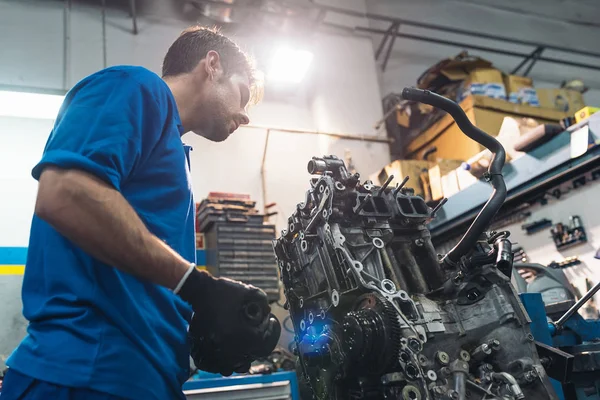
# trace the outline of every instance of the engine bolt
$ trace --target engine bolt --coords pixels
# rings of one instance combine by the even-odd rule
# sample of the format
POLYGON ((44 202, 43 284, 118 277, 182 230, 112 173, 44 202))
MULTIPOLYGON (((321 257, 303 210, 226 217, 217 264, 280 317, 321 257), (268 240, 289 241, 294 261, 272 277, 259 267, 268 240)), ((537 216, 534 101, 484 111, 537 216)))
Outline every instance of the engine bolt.
POLYGON ((488 344, 492 349, 492 350, 497 351, 500 349, 500 341, 497 340, 497 339, 493 339, 489 341, 488 344))
POLYGON ((528 333, 526 337, 527 341, 532 342, 534 341, 534 338, 532 334, 530 333, 528 333))
POLYGON ((454 400, 458 400, 460 396, 459 397, 459 393, 453 390, 454 391, 449 392, 449 394, 450 398, 454 400))
POLYGON ((461 350, 460 353, 460 357, 462 360, 467 362, 470 361, 470 354, 465 350, 461 350))
POLYGON ((443 365, 447 365, 449 362, 450 361, 449 356, 446 352, 441 351, 437 351, 435 355, 436 360, 443 365))
POLYGON ((437 374, 432 370, 428 370, 427 373, 427 378, 433 382, 437 381, 437 374))
POLYGON ((408 342, 409 347, 414 351, 418 352, 419 351, 421 350, 421 344, 417 338, 411 337, 408 342))

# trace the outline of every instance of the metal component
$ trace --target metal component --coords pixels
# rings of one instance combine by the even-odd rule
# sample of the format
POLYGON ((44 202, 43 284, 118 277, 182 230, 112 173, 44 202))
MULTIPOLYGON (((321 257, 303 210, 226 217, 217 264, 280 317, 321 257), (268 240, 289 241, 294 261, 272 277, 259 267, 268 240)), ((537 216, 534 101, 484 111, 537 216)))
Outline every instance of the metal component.
POLYGON ((64 0, 63 19, 63 83, 63 88, 65 91, 69 89, 70 58, 70 48, 71 38, 70 34, 71 28, 71 10, 72 0, 64 0))
POLYGON ((464 350, 461 350, 460 353, 460 358, 464 361, 466 362, 470 361, 471 357, 468 351, 464 350))
POLYGON ((435 355, 436 360, 441 364, 444 365, 448 365, 450 360, 449 356, 446 352, 442 351, 438 351, 435 355))
POLYGON ((398 23, 393 23, 391 27, 390 26, 390 30, 393 30, 390 35, 391 36, 390 43, 388 47, 381 67, 382 71, 385 71, 394 45, 395 40, 399 33, 400 24, 398 23))
MULTIPOLYGON (((314 397, 319 400, 332 399, 398 397, 400 391, 410 398, 420 395, 422 399, 440 400, 446 396, 475 400, 520 396, 519 389, 530 400, 549 400, 554 398, 532 343, 513 340, 529 333, 529 321, 508 279, 495 265, 498 249, 493 244, 506 236, 480 232, 473 248, 461 247, 452 263, 441 266, 426 225, 431 221, 431 211, 423 200, 407 191, 400 193, 402 183, 390 195, 368 196, 382 191, 374 184, 367 193, 357 174, 350 174, 342 161, 333 155, 313 159, 308 169, 314 174, 305 198, 288 220, 294 223, 294 229, 286 230, 273 246, 279 265, 294 265, 291 271, 284 270, 281 277, 290 306, 289 313, 295 327, 305 326, 305 334, 295 336, 299 366, 314 397), (483 346, 473 354, 485 353, 499 346, 499 341, 511 343, 500 352, 487 355, 492 371, 474 362, 470 371, 484 387, 467 391, 471 355, 466 349, 483 346), (520 377, 534 367, 540 377, 521 389, 500 374, 512 372, 511 367, 515 360, 532 360, 520 377), (323 311, 326 318, 315 320, 314 313, 323 311), (302 239, 310 242, 306 251, 302 251, 302 239), (345 187, 344 191, 336 190, 336 181, 345 187), (304 299, 306 307, 301 309, 299 299, 304 299), (410 392, 411 386, 419 392, 410 392), (431 393, 441 390, 440 395, 431 393)), ((467 243, 478 229, 476 225, 465 238, 467 243)))
MULTIPOLYGON (((482 46, 474 44, 435 38, 403 33, 396 33, 397 37, 445 45, 486 52, 499 54, 521 58, 525 58, 529 57, 529 54, 521 52, 504 50, 487 46, 482 46)), ((596 65, 570 61, 563 59, 539 56, 536 60, 557 64, 572 66, 587 69, 596 70, 600 70, 600 68, 596 65)), ((359 26, 354 29, 357 31, 378 34, 385 34, 385 31, 380 29, 359 26)), ((599 55, 595 55, 596 57, 600 57, 599 55)))
POLYGON ((370 134, 349 134, 337 132, 333 132, 310 130, 293 129, 274 126, 258 125, 244 125, 244 129, 251 129, 284 133, 304 134, 326 136, 341 139, 364 142, 385 143, 390 143, 389 139, 380 137, 370 134))
POLYGON ((331 301, 334 307, 337 307, 339 303, 339 295, 337 291, 335 290, 333 290, 331 294, 331 301))
POLYGON ((369 203, 372 197, 372 195, 371 194, 367 194, 367 195, 359 205, 356 209, 355 212, 357 214, 369 203))
POLYGON ((384 241, 379 238, 375 238, 372 240, 373 246, 374 246, 379 249, 385 248, 384 247, 384 241))
POLYGON ((107 44, 106 33, 106 0, 101 0, 102 18, 102 49, 103 49, 102 53, 103 57, 103 68, 107 68, 107 49, 106 42, 107 44))
POLYGON ((428 370, 427 373, 427 378, 432 382, 438 381, 437 380, 437 374, 432 370, 428 370))
POLYGON ((543 361, 545 372, 552 378, 563 383, 567 383, 571 381, 572 372, 573 370, 574 356, 559 349, 550 346, 540 342, 535 342, 538 354, 543 361))
POLYGON ((466 29, 440 25, 413 20, 404 19, 391 16, 371 13, 365 13, 361 11, 357 11, 347 8, 318 4, 314 4, 322 10, 324 10, 351 16, 393 23, 394 22, 404 25, 417 27, 436 31, 445 32, 481 38, 490 39, 495 41, 515 44, 527 46, 542 47, 567 53, 584 55, 594 57, 600 57, 600 53, 575 49, 565 46, 560 46, 553 44, 542 44, 530 40, 513 38, 499 35, 492 34, 480 31, 470 31, 466 29))
POLYGON ((590 299, 600 290, 600 282, 599 282, 593 287, 564 314, 554 325, 557 331, 560 331, 567 320, 574 314, 590 299))
POLYGON ((475 348, 471 354, 471 358, 475 361, 481 361, 487 357, 488 356, 492 354, 492 350, 490 346, 485 343, 475 348))
POLYGON ((387 279, 385 279, 381 281, 381 288, 386 292, 390 294, 395 294, 396 292, 396 288, 394 284, 391 280, 387 279))
POLYGON ((504 372, 498 373, 491 373, 492 379, 496 379, 509 384, 513 395, 518 399, 524 399, 525 396, 520 387, 513 376, 508 373, 504 372))
POLYGON ((134 35, 138 35, 137 16, 136 0, 129 0, 130 14, 130 15, 132 19, 132 31, 134 35))
POLYGON ((532 334, 530 333, 529 332, 526 336, 526 341, 531 342, 535 341, 534 340, 534 338, 532 334))
POLYGON ((395 197, 398 193, 404 186, 408 181, 409 180, 409 176, 406 176, 403 180, 403 181, 398 184, 392 192, 392 195, 395 197))
POLYGON ((388 178, 377 192, 377 196, 381 196, 394 178, 394 175, 390 175, 388 178))
POLYGON ((439 201, 439 202, 431 212, 431 215, 434 216, 448 200, 448 198, 444 198, 439 201))
POLYGON ((416 387, 412 385, 408 385, 403 388, 402 393, 402 400, 421 400, 421 394, 420 390, 416 387))
POLYGON ((533 66, 545 48, 546 47, 539 46, 530 54, 516 67, 511 71, 511 75, 515 75, 518 74, 519 70, 529 61, 531 61, 525 72, 521 75, 526 76, 527 76, 533 66))
POLYGON ((500 350, 500 341, 496 339, 490 339, 492 340, 488 341, 488 345, 491 349, 492 351, 496 351, 500 350))

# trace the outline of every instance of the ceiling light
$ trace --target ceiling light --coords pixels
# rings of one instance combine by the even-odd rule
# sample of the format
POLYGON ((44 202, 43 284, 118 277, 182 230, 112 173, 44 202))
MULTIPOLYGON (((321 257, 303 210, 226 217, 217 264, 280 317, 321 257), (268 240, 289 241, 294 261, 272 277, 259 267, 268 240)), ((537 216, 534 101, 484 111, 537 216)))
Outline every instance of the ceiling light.
POLYGON ((48 94, 14 91, 0 90, 0 116, 27 118, 44 119, 49 119, 54 120, 57 116, 64 99, 64 95, 48 94))
POLYGON ((286 47, 281 47, 275 51, 267 75, 267 80, 273 82, 298 83, 302 81, 308 70, 313 58, 313 54, 311 52, 303 50, 296 50, 286 47))

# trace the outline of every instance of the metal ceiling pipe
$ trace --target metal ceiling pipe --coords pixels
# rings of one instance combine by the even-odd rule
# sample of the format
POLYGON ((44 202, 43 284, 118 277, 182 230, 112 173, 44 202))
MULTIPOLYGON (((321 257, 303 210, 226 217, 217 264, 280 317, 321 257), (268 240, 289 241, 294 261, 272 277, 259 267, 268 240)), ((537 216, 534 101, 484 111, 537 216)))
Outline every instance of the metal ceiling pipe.
POLYGON ((62 85, 64 90, 69 90, 69 80, 68 80, 70 69, 70 44, 71 10, 71 0, 64 0, 63 19, 63 83, 62 85))

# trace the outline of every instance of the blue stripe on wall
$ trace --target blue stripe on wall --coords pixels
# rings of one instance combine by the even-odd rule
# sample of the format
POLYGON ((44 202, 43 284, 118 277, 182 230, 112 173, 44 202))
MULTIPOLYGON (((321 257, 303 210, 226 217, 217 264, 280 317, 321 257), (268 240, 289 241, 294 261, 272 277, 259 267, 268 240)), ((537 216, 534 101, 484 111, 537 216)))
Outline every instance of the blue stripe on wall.
POLYGON ((201 266, 205 266, 206 264, 206 251, 204 250, 197 250, 196 253, 196 265, 201 266))
MULTIPOLYGON (((0 247, 0 265, 25 265, 27 256, 27 247, 0 247)), ((199 266, 204 266, 206 262, 206 254, 205 250, 197 250, 196 254, 197 258, 196 264, 199 266)))
POLYGON ((5 265, 23 265, 26 263, 27 253, 27 247, 0 247, 0 264, 5 265))

